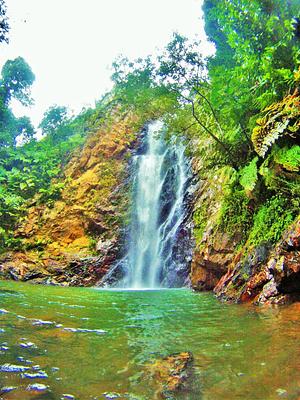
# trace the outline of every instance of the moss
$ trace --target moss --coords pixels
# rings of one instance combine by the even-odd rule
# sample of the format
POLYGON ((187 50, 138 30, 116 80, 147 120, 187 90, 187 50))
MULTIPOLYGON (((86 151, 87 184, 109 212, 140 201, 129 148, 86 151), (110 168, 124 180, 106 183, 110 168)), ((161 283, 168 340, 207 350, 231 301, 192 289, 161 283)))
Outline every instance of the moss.
POLYGON ((196 209, 193 215, 194 229, 195 230, 193 230, 196 243, 197 246, 199 247, 201 241, 207 224, 207 216, 204 207, 199 207, 201 208, 196 209))
POLYGON ((250 205, 250 201, 249 199, 239 185, 233 184, 230 191, 225 195, 220 212, 220 229, 224 230, 231 238, 238 233, 241 238, 241 243, 245 242, 252 224, 252 219, 253 217, 250 205))
POLYGON ((253 226, 249 234, 247 245, 252 247, 264 242, 276 243, 280 239, 283 232, 293 221, 299 211, 300 201, 292 201, 279 195, 275 195, 259 208, 253 219, 253 226))

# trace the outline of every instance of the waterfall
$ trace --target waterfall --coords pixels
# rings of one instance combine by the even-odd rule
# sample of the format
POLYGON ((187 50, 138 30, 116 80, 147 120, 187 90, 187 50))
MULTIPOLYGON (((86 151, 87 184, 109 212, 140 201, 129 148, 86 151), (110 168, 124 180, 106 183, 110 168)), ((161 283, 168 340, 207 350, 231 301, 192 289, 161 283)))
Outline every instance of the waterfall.
POLYGON ((129 237, 130 244, 128 253, 126 257, 127 271, 123 283, 125 287, 138 288, 155 288, 169 285, 166 281, 166 276, 176 270, 176 261, 174 257, 175 250, 178 245, 178 232, 184 217, 183 207, 185 187, 187 179, 187 163, 185 159, 183 145, 167 145, 162 137, 163 125, 159 120, 148 125, 142 154, 134 156, 135 176, 133 187, 132 216, 129 237))

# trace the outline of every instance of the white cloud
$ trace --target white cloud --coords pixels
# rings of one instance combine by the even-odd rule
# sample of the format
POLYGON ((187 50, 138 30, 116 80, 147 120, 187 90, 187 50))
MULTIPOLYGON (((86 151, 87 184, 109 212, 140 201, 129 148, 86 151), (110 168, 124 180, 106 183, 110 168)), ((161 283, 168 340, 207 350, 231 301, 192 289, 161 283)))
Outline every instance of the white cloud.
POLYGON ((177 31, 191 38, 197 34, 201 40, 205 39, 201 14, 201 0, 39 0, 6 0, 11 28, 9 35, 10 41, 9 45, 1 44, 0 67, 6 60, 21 56, 28 62, 36 76, 36 81, 33 86, 32 93, 36 104, 30 109, 26 109, 14 103, 13 107, 16 114, 25 114, 30 116, 35 124, 37 125, 46 109, 53 104, 66 105, 77 112, 85 105, 92 104, 111 86, 109 68, 113 60, 120 54, 135 58, 155 53, 158 48, 162 48, 170 39, 173 31, 177 31))

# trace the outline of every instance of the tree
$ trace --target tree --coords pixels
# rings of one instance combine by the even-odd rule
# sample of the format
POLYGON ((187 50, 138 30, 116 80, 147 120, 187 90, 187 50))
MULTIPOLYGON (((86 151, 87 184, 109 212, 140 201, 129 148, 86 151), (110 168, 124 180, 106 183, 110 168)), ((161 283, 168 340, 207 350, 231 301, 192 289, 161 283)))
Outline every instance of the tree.
POLYGON ((53 105, 45 112, 42 120, 39 126, 43 131, 43 133, 48 134, 52 132, 62 126, 68 119, 68 112, 66 107, 65 106, 61 106, 53 105))
POLYGON ((73 133, 70 123, 73 118, 69 118, 68 113, 67 107, 61 106, 53 105, 45 112, 42 120, 38 127, 42 129, 44 135, 48 135, 53 141, 57 143, 65 140, 69 136, 73 133))
POLYGON ((6 6, 4 0, 0 0, 0 43, 3 42, 9 43, 8 42, 8 36, 7 36, 9 29, 9 25, 7 20, 6 11, 6 6))
POLYGON ((4 65, 1 72, 0 87, 0 146, 13 146, 17 144, 19 136, 26 141, 33 137, 33 128, 28 118, 26 117, 16 118, 9 107, 12 98, 16 99, 26 106, 32 104, 32 100, 30 96, 30 88, 34 80, 34 75, 29 66, 23 58, 19 57, 14 60, 8 60, 4 65))
POLYGON ((244 129, 248 129, 247 123, 251 117, 270 104, 281 99, 289 89, 293 91, 295 84, 294 74, 299 66, 300 52, 300 44, 297 29, 300 12, 298 0, 283 1, 279 0, 228 0, 205 0, 203 5, 205 14, 205 28, 209 38, 216 45, 216 55, 211 58, 208 68, 212 87, 212 103, 221 107, 223 116, 233 124, 240 124, 244 129))
POLYGON ((113 67, 114 71, 112 75, 112 79, 115 84, 113 91, 113 102, 124 108, 127 113, 129 109, 134 109, 135 114, 142 114, 146 118, 157 118, 163 114, 168 109, 172 108, 176 100, 176 96, 164 87, 156 82, 157 75, 155 62, 149 56, 143 59, 141 58, 130 62, 127 58, 122 58, 113 62, 113 67))
POLYGON ((17 118, 15 123, 16 137, 19 143, 23 144, 33 139, 35 131, 33 126, 29 117, 25 116, 22 117, 18 118, 17 118))
POLYGON ((13 60, 8 60, 4 65, 1 73, 2 77, 0 83, 0 94, 6 105, 8 105, 12 98, 14 98, 19 101, 23 105, 27 106, 32 104, 32 100, 30 96, 30 88, 34 81, 35 77, 30 67, 27 63, 21 56, 13 60))
POLYGON ((230 158, 234 162, 233 156, 229 147, 223 139, 224 135, 217 113, 210 100, 210 94, 211 90, 208 78, 205 59, 201 56, 201 51, 197 42, 189 42, 187 38, 175 33, 172 40, 167 46, 163 55, 158 57, 159 64, 158 71, 158 75, 161 83, 169 89, 177 94, 180 100, 190 105, 193 117, 196 122, 220 147, 230 158), (209 113, 212 116, 213 126, 207 124, 207 118, 203 118, 205 113, 209 113))

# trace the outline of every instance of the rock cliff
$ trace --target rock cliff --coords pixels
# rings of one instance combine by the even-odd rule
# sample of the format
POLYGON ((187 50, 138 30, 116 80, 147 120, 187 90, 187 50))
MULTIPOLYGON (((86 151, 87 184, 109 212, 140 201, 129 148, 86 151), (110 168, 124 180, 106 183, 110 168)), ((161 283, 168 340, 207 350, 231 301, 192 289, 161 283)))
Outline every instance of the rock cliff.
POLYGON ((50 204, 40 204, 38 197, 28 204, 28 213, 14 235, 21 240, 23 250, 4 254, 1 258, 0 272, 2 277, 18 280, 30 280, 37 283, 61 283, 71 285, 91 285, 104 275, 115 260, 121 250, 122 231, 126 222, 130 199, 128 195, 127 181, 128 175, 128 161, 137 139, 136 133, 142 127, 136 117, 129 113, 123 115, 116 110, 111 119, 89 135, 83 148, 78 149, 66 166, 63 171, 63 176, 58 180, 64 184, 58 200, 50 204))

